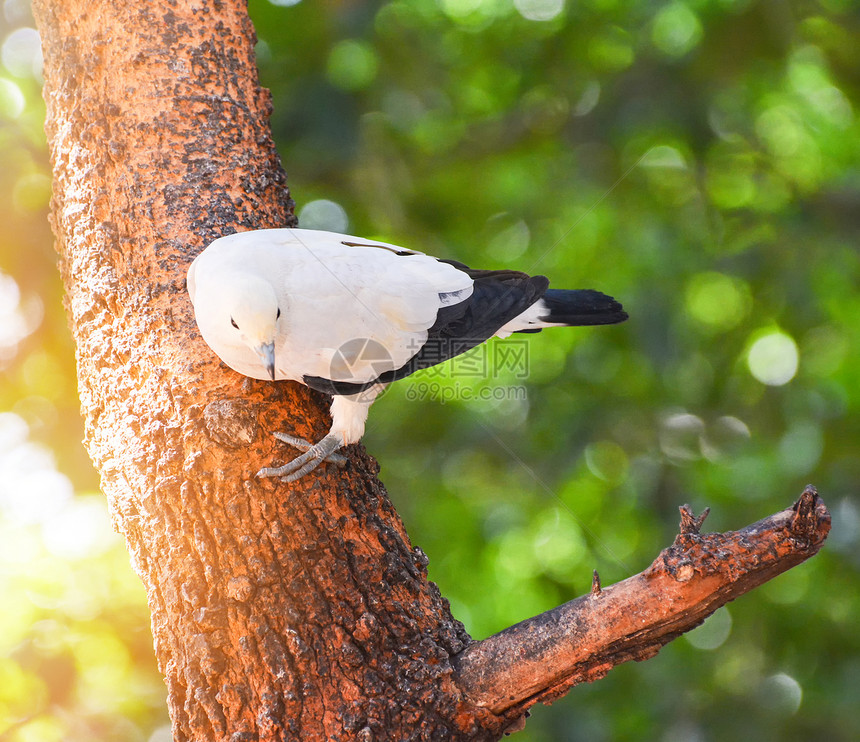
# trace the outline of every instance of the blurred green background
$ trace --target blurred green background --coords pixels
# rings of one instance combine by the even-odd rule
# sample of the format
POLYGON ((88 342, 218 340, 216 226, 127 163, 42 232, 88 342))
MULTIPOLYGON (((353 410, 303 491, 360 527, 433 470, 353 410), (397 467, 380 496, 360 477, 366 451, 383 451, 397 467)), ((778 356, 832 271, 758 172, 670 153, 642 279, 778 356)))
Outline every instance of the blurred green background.
MULTIPOLYGON (((834 514, 833 531, 822 554, 726 608, 647 663, 623 666, 551 706, 535 708, 522 742, 860 740, 860 294, 860 124, 860 6, 850 0, 407 0, 251 1, 262 81, 274 94, 273 127, 303 224, 388 240, 481 267, 512 267, 546 274, 559 287, 598 287, 622 300, 632 319, 619 327, 551 331, 490 346, 487 353, 399 382, 374 406, 365 440, 415 542, 430 556, 430 574, 476 639, 587 591, 593 568, 610 584, 646 567, 675 534, 680 504, 712 508, 707 529, 736 529, 790 505, 808 481, 816 484, 834 514)), ((4 0, 0 41, 0 379, 0 741, 5 742, 103 741, 168 742, 165 693, 152 656, 145 597, 98 494, 98 482, 81 444, 74 362, 47 220, 50 178, 43 133, 38 40, 26 0, 4 0)))

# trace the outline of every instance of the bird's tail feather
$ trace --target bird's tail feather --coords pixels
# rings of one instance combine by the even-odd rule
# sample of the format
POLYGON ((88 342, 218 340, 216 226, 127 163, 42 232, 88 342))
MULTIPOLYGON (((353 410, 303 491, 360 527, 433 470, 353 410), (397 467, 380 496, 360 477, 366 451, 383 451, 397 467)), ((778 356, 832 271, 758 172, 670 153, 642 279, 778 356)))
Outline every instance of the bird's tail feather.
POLYGON ((548 289, 542 297, 543 310, 539 319, 547 323, 574 326, 613 324, 622 322, 629 317, 623 310, 622 305, 612 297, 595 290, 580 289, 576 290, 556 289, 548 289))

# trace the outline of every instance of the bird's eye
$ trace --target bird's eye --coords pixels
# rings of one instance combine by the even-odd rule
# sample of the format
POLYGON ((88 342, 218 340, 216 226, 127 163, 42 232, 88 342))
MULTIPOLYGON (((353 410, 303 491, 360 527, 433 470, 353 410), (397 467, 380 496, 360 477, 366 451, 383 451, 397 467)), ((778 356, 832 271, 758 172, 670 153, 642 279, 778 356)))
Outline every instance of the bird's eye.
POLYGON ((279 319, 281 315, 281 311, 279 307, 277 310, 276 319, 279 319))
POLYGON ((233 318, 231 316, 231 323, 234 328, 238 330, 239 328, 237 324, 233 318))

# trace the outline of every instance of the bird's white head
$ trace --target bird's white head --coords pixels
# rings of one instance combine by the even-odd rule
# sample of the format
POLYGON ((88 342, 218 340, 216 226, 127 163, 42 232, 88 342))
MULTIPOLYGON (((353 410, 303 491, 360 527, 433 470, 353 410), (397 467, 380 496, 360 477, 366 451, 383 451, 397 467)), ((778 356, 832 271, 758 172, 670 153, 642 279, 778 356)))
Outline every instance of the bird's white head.
POLYGON ((281 312, 275 291, 271 283, 257 276, 234 274, 220 297, 221 337, 231 334, 235 344, 242 343, 257 355, 270 378, 275 380, 275 354, 279 320, 281 316, 281 312))

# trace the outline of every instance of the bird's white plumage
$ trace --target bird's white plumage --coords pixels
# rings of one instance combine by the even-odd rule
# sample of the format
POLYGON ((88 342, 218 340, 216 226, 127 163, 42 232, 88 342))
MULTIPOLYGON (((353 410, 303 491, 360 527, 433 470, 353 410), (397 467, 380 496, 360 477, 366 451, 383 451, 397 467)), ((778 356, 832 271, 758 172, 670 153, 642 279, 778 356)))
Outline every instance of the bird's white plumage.
POLYGON ((381 372, 402 367, 424 343, 440 307, 470 297, 473 281, 466 273, 424 254, 377 241, 316 230, 276 229, 238 233, 216 240, 194 260, 188 275, 188 288, 202 336, 228 366, 241 373, 261 380, 270 378, 262 360, 242 337, 244 330, 234 307, 246 305, 270 287, 281 312, 276 324, 275 351, 276 378, 301 381, 304 376, 317 376, 337 381, 366 382, 375 379, 381 372), (353 341, 369 337, 383 347, 390 358, 342 357, 358 347, 353 341), (231 317, 239 326, 239 332, 232 326, 231 317))

